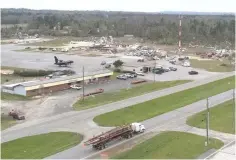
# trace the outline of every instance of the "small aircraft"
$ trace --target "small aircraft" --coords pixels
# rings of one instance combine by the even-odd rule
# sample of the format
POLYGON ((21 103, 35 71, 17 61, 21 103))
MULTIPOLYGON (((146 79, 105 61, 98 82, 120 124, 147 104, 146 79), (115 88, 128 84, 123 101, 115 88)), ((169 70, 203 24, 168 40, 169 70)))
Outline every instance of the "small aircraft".
POLYGON ((60 60, 55 56, 54 55, 55 63, 54 64, 61 66, 59 67, 63 66, 67 67, 67 66, 72 64, 73 63, 75 62, 71 60, 66 61, 60 60))

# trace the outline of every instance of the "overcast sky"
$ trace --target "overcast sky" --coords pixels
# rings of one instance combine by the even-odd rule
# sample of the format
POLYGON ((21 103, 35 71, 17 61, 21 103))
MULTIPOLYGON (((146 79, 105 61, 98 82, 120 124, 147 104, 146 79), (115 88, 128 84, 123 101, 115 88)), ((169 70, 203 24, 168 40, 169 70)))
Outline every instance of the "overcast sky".
POLYGON ((45 9, 68 10, 96 10, 117 11, 134 11, 147 12, 170 11, 190 11, 213 12, 235 12, 236 0, 2 0, 1 4, 1 8, 18 8, 41 9, 45 9))

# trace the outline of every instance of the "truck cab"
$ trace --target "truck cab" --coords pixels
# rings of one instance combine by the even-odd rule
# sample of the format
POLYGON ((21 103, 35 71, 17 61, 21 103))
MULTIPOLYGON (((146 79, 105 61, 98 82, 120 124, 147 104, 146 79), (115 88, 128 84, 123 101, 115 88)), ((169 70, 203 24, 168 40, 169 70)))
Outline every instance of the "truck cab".
POLYGON ((135 122, 131 124, 131 127, 134 133, 142 133, 146 130, 145 129, 144 125, 140 123, 135 122))

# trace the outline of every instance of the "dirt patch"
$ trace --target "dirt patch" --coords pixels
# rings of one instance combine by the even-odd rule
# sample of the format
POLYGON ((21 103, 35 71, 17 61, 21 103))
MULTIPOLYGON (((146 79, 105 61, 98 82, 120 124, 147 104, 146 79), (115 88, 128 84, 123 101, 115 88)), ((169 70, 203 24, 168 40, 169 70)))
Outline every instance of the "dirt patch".
POLYGON ((195 56, 187 56, 191 59, 194 59, 202 61, 211 61, 212 59, 203 58, 205 59, 195 56))

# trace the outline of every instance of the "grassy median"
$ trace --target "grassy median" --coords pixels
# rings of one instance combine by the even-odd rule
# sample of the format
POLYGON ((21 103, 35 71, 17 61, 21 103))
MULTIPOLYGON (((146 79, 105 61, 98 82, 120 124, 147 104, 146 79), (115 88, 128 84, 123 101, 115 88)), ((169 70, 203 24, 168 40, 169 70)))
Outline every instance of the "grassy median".
POLYGON ((128 89, 123 89, 119 91, 100 94, 93 97, 91 96, 85 99, 84 102, 80 100, 78 101, 73 105, 76 110, 81 110, 95 107, 106 104, 133 97, 141 95, 147 93, 166 88, 172 87, 177 85, 189 82, 191 81, 185 80, 178 80, 176 81, 157 82, 155 83, 148 83, 134 87, 131 88, 127 90, 128 89))
POLYGON ((20 101, 31 100, 31 97, 24 96, 20 95, 12 94, 4 92, 1 92, 1 100, 10 101, 20 101))
POLYGON ((16 120, 15 120, 11 117, 7 115, 1 114, 1 130, 4 130, 16 124, 17 123, 16 120))
POLYGON ((191 59, 190 62, 191 62, 191 66, 194 68, 199 68, 204 69, 211 72, 227 72, 234 71, 234 67, 235 68, 231 63, 230 65, 229 61, 225 60, 223 62, 218 60, 201 60, 191 59))
MULTIPOLYGON (((221 104, 220 104, 213 108, 210 108, 210 122, 209 120, 210 125, 209 125, 211 130, 215 130, 217 131, 229 133, 233 134, 235 133, 234 128, 233 117, 235 113, 234 112, 235 105, 233 100, 230 100, 226 102, 221 104)), ((202 112, 196 114, 188 118, 187 123, 189 125, 200 128, 206 128, 206 111, 202 111, 202 112)))
POLYGON ((54 132, 52 133, 44 134, 33 136, 26 137, 7 142, 1 144, 2 149, 1 156, 2 159, 41 159, 57 153, 72 147, 78 144, 82 141, 82 137, 80 134, 68 132, 54 132))
POLYGON ((211 149, 219 149, 223 144, 224 143, 219 140, 215 139, 210 139, 210 143, 206 148, 205 145, 205 137, 193 134, 181 132, 176 132, 172 131, 174 132, 164 132, 138 145, 131 149, 113 157, 111 158, 118 159, 195 159, 202 154, 211 149))
POLYGON ((235 80, 234 75, 230 77, 226 78, 212 82, 207 84, 192 88, 155 99, 141 103, 128 107, 117 110, 100 115, 95 117, 94 120, 98 125, 103 126, 115 126, 134 122, 138 121, 142 121, 162 114, 176 109, 195 102, 200 100, 229 90, 235 87, 235 80))

